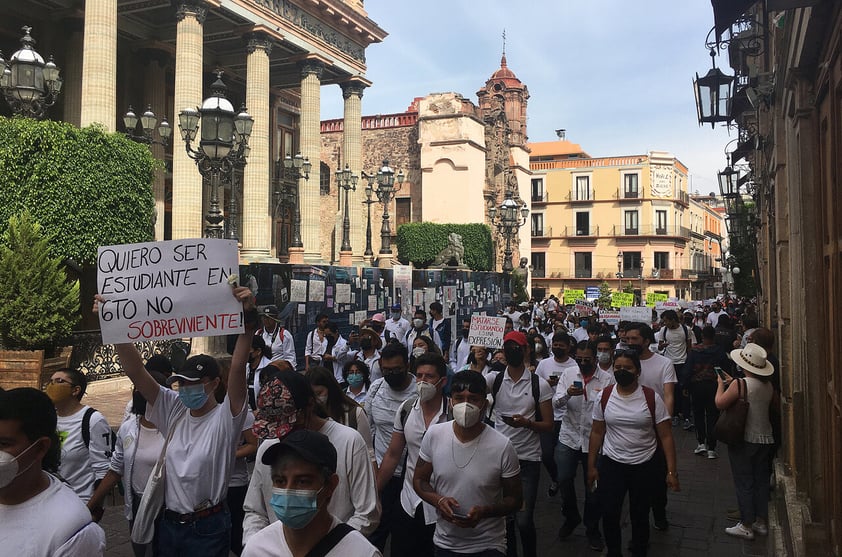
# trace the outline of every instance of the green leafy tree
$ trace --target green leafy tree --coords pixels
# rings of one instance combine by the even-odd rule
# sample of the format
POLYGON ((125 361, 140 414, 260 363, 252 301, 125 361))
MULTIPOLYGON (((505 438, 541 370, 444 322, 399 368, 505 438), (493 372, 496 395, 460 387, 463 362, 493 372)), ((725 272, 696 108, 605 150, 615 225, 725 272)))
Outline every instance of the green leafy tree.
POLYGON ((634 294, 634 286, 630 280, 623 289, 623 292, 626 293, 630 294, 634 294))
POLYGON ((411 263, 417 268, 425 268, 432 264, 439 252, 448 245, 448 235, 455 232, 461 236, 464 249, 464 263, 471 269, 477 271, 488 271, 492 269, 493 263, 493 245, 489 227, 483 224, 438 224, 426 222, 404 224, 398 228, 396 242, 398 253, 398 260, 403 264, 411 263))
POLYGON ((7 349, 32 350, 45 349, 49 354, 64 338, 68 336, 79 319, 79 281, 69 282, 59 259, 50 255, 50 244, 55 240, 45 235, 41 227, 27 211, 18 216, 10 218, 0 248, 0 340, 7 349))
POLYGON ((612 289, 607 281, 603 281, 599 286, 599 294, 598 298, 596 302, 598 307, 602 309, 606 309, 611 307, 612 303, 612 289))
POLYGON ((51 239, 49 247, 53 257, 74 259, 78 263, 94 262, 98 246, 149 241, 153 238, 152 218, 154 207, 154 199, 151 187, 156 163, 147 147, 130 141, 123 134, 107 133, 95 126, 80 129, 67 123, 19 118, 0 118, 0 197, 0 234, 4 231, 10 217, 28 211, 51 239))

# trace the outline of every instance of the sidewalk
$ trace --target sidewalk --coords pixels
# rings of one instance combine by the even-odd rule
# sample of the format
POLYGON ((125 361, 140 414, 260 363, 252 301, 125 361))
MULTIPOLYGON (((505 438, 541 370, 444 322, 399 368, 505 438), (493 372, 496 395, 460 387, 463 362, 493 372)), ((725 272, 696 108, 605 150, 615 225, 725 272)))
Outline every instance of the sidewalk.
MULTIPOLYGON (((727 455, 727 448, 722 445, 719 459, 712 460, 692 454, 697 444, 694 433, 674 428, 678 461, 678 469, 682 491, 677 494, 670 492, 667 515, 671 525, 668 531, 651 530, 649 557, 762 557, 767 555, 766 538, 758 536, 753 542, 739 540, 725 534, 724 529, 735 523, 726 516, 728 510, 737 508, 727 455)), ((543 473, 536 513, 539 556, 595 557, 601 554, 588 548, 583 525, 579 527, 567 540, 559 541, 556 535, 562 521, 560 499, 547 497, 547 475, 543 473)), ((114 379, 112 384, 96 389, 82 401, 103 412, 112 428, 118 426, 131 393, 129 383, 114 379)), ((128 537, 128 526, 123 514, 122 499, 109 503, 101 523, 107 534, 107 556, 112 557, 133 557, 128 537)), ((626 515, 623 521, 623 544, 627 543, 630 537, 630 526, 626 515)), ((577 478, 577 492, 582 496, 581 478, 577 478)))

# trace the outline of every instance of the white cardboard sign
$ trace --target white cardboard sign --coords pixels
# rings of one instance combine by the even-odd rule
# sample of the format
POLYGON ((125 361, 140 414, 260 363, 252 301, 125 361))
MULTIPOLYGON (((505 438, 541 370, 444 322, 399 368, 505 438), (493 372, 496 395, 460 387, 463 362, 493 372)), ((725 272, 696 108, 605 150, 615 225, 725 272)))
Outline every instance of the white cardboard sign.
POLYGON ((504 317, 472 315, 471 320, 468 341, 469 345, 485 346, 491 348, 502 348, 503 343, 504 331, 506 319, 504 317))
POLYGON ((644 323, 650 325, 652 321, 652 308, 648 307, 642 307, 635 306, 631 307, 624 307, 620 308, 620 319, 623 321, 628 321, 644 323))
POLYGON ((167 339, 235 334, 243 332, 242 306, 231 293, 229 277, 238 273, 238 250, 236 241, 219 239, 189 239, 99 247, 97 258, 97 291, 106 301, 99 306, 99 318, 104 344, 135 342, 157 339, 167 339))

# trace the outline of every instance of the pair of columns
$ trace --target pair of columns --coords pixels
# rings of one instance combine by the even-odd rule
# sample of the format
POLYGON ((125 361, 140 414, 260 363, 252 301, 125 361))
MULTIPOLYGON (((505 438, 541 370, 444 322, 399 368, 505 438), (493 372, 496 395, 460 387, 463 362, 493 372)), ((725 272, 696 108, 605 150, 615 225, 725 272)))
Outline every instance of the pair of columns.
MULTIPOLYGON (((246 104, 254 122, 250 143, 251 151, 244 173, 242 218, 243 222, 241 262, 271 260, 271 213, 270 182, 272 158, 270 154, 270 82, 269 59, 273 43, 266 34, 256 33, 248 40, 246 104)), ((113 129, 117 113, 116 100, 117 0, 85 0, 84 55, 82 66, 82 104, 79 124, 85 126, 97 122, 109 130, 113 129)), ((320 181, 321 144, 320 137, 320 93, 323 64, 319 59, 305 59, 300 63, 301 79, 301 152, 312 164, 309 180, 300 182, 301 231, 304 248, 290 253, 292 263, 317 262, 322 260, 320 181)), ((202 105, 203 29, 207 8, 203 1, 182 2, 178 7, 175 65, 174 118, 182 108, 202 105)), ((203 229, 203 183, 192 159, 176 143, 173 150, 172 238, 176 239, 201 237, 203 229)), ((342 85, 344 101, 344 160, 358 176, 361 170, 361 99, 366 82, 359 80, 352 80, 342 85)), ((350 197, 352 244, 358 252, 360 262, 364 243, 363 231, 364 218, 361 201, 362 192, 358 189, 350 197)), ((159 217, 158 237, 163 238, 163 184, 156 183, 156 205, 159 217)), ((174 134, 173 141, 179 143, 178 134, 174 134)))

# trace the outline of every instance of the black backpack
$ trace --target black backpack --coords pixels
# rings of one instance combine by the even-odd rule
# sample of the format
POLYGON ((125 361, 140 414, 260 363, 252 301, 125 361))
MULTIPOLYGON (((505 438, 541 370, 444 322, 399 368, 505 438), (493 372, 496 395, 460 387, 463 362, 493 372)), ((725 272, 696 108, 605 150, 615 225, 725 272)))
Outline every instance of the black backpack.
MULTIPOLYGON (((531 388, 535 406, 535 421, 542 422, 542 416, 540 408, 540 388, 539 377, 534 373, 531 372, 531 388)), ((492 415, 496 402, 496 397, 501 387, 504 377, 505 369, 497 374, 492 385, 492 395, 493 401, 489 412, 489 416, 492 415)))
MULTIPOLYGON (((90 443, 91 437, 90 427, 91 417, 96 410, 94 408, 88 407, 83 416, 82 423, 82 437, 85 447, 88 448, 90 443)), ((110 457, 114 450, 116 442, 116 435, 113 430, 110 430, 110 450, 105 456, 110 457)))

